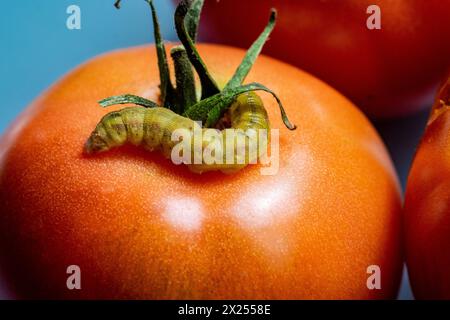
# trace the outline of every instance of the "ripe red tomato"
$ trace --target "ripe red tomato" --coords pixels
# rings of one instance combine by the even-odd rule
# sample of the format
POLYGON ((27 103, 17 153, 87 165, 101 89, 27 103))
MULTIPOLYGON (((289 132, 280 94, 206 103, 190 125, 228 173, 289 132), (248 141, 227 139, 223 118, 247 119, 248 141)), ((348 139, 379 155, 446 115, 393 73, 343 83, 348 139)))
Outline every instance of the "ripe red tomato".
POLYGON ((275 7, 279 12, 279 22, 264 52, 297 66, 321 78, 348 97, 368 115, 376 117, 388 117, 405 115, 431 104, 435 88, 442 79, 450 65, 450 25, 447 20, 450 15, 450 6, 448 1, 434 0, 335 0, 222 0, 206 2, 202 18, 204 23, 201 33, 203 40, 246 47, 250 44, 263 27, 270 8, 275 7), (381 10, 381 30, 370 30, 365 26, 369 15, 365 12, 370 5, 378 5, 381 10))
POLYGON ((449 250, 450 244, 450 97, 450 77, 441 90, 434 107, 425 133, 414 160, 409 176, 405 201, 405 209, 407 262, 411 284, 415 297, 421 299, 450 299, 450 254, 449 250))
MULTIPOLYGON (((89 158, 82 155, 84 143, 99 120, 108 111, 99 107, 97 101, 105 97, 129 92, 156 100, 159 94, 157 60, 153 47, 140 47, 110 53, 89 62, 68 75, 39 98, 22 114, 0 142, 0 256, 15 291, 24 296, 37 298, 240 298, 283 298, 395 298, 402 268, 400 241, 400 196, 395 172, 382 141, 366 118, 344 97, 317 79, 295 68, 267 57, 260 57, 249 76, 248 82, 259 81, 279 94, 291 119, 299 128, 294 131, 287 130, 281 120, 276 104, 269 95, 261 94, 273 128, 280 128, 280 153, 279 174, 271 176, 261 176, 258 166, 251 166, 234 175, 227 176, 221 173, 193 174, 186 167, 174 165, 159 154, 127 147, 89 158), (68 290, 66 286, 68 265, 78 265, 81 269, 81 290, 68 290), (367 286, 367 267, 376 264, 381 268, 381 290, 369 290, 367 286)), ((243 50, 214 45, 198 45, 199 51, 219 83, 228 80, 244 55, 243 50)))

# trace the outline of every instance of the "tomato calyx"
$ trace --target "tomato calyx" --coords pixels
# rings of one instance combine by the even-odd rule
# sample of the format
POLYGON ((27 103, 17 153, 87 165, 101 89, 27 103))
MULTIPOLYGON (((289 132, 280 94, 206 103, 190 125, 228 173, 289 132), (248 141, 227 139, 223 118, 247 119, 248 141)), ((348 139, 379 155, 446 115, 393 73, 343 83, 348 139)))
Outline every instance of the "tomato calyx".
POLYGON ((436 100, 432 109, 428 124, 429 125, 442 115, 445 112, 450 110, 450 76, 449 76, 439 92, 437 96, 436 100))
MULTIPOLYGON (((175 13, 175 28, 179 39, 182 44, 171 49, 171 56, 175 65, 176 88, 172 83, 163 39, 161 35, 157 13, 152 0, 145 0, 151 8, 160 79, 160 92, 161 106, 170 109, 176 113, 193 120, 202 122, 205 127, 215 127, 237 97, 245 92, 262 91, 270 93, 276 100, 279 106, 283 122, 288 129, 295 130, 296 126, 290 122, 279 97, 273 91, 261 84, 256 82, 244 85, 243 83, 274 27, 276 22, 276 10, 272 8, 269 21, 264 30, 247 52, 244 58, 231 79, 221 90, 210 73, 196 48, 199 20, 204 0, 182 0, 177 7, 175 13), (197 98, 194 73, 193 68, 199 77, 201 88, 201 99, 197 98)), ((98 103, 103 107, 120 104, 133 104, 149 108, 160 106, 158 104, 145 98, 130 94, 105 98, 98 103)), ((120 8, 121 0, 116 0, 115 4, 116 8, 120 8)))

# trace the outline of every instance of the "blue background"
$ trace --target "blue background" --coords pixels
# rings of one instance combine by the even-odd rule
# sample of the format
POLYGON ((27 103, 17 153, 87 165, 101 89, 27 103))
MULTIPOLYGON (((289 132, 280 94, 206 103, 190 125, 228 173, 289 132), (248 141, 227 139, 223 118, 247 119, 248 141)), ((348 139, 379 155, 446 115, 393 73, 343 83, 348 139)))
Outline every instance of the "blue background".
MULTIPOLYGON (((0 110, 0 133, 4 132, 11 121, 38 95, 61 76, 79 64, 96 55, 113 49, 137 45, 153 41, 150 14, 143 1, 123 0, 122 10, 118 11, 113 6, 114 0, 22 0, 18 1, 2 1, 2 10, 0 10, 0 58, 1 71, 0 88, 1 105, 0 110), (67 14, 67 7, 74 4, 81 8, 81 30, 68 30, 66 26, 67 14)), ((390 150, 401 180, 404 187, 409 166, 416 146, 426 121, 427 110, 420 114, 407 118, 374 123, 390 150)), ((155 0, 161 23, 163 36, 168 40, 176 40, 173 24, 173 6, 170 0, 155 0)), ((413 298, 405 274, 399 297, 404 300, 413 298)), ((7 291, 0 278, 0 298, 7 298, 7 291)))

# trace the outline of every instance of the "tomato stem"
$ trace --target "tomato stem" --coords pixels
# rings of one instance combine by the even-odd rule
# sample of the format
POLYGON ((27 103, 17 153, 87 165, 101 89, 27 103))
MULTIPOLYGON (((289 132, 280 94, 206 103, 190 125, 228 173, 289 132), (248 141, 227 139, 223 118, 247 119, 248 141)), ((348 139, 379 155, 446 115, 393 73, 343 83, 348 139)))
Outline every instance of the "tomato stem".
POLYGON ((173 59, 174 63, 176 78, 176 90, 178 105, 176 112, 180 114, 186 111, 190 107, 197 103, 195 80, 193 71, 185 49, 183 46, 177 46, 171 49, 171 55, 173 59))
POLYGON ((220 89, 208 71, 206 66, 199 54, 195 46, 194 41, 191 37, 186 27, 185 18, 192 15, 187 15, 190 11, 192 0, 182 0, 175 10, 175 26, 179 39, 184 46, 187 54, 192 65, 193 65, 199 76, 202 88, 202 99, 205 99, 220 92, 220 89))

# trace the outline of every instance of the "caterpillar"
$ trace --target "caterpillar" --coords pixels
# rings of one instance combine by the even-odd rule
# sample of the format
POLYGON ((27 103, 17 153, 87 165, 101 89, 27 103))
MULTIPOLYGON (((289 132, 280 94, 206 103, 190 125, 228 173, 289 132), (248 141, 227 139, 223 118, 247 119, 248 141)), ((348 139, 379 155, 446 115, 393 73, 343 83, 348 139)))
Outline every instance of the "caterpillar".
POLYGON ((210 171, 220 171, 226 173, 233 173, 245 167, 250 163, 255 163, 257 159, 266 154, 267 150, 270 128, 269 117, 260 97, 253 91, 238 95, 219 123, 216 135, 207 134, 208 128, 201 128, 200 124, 191 119, 179 115, 167 108, 157 107, 147 108, 138 106, 126 108, 106 114, 97 125, 87 141, 85 147, 86 154, 94 154, 102 152, 127 144, 141 146, 150 151, 160 151, 167 158, 171 157, 173 148, 180 142, 172 139, 175 130, 182 129, 189 131, 192 144, 191 151, 187 165, 192 172, 199 173, 210 171), (226 150, 227 134, 235 134, 232 151, 233 157, 232 161, 227 161, 226 152, 222 152, 222 160, 217 163, 206 162, 201 156, 201 163, 195 163, 194 159, 199 153, 204 154, 210 151, 211 146, 216 146, 222 151, 226 150), (193 143, 195 139, 194 134, 195 129, 202 131, 201 149, 196 149, 193 143), (244 150, 239 150, 238 139, 244 139, 244 150), (233 132, 226 128, 230 126, 233 132))
MULTIPOLYGON (((106 107, 117 104, 135 104, 135 107, 129 107, 106 114, 97 125, 85 144, 86 154, 96 154, 127 144, 141 146, 150 151, 161 151, 166 158, 171 157, 175 164, 185 163, 192 172, 220 171, 226 173, 233 173, 256 161, 267 153, 270 125, 267 112, 262 101, 255 91, 264 91, 270 93, 277 101, 283 122, 288 129, 295 130, 296 126, 290 122, 279 98, 272 90, 257 82, 243 85, 245 79, 273 29, 276 21, 276 10, 271 10, 268 24, 261 34, 248 50, 235 73, 222 90, 211 76, 195 45, 200 15, 204 0, 181 0, 175 11, 175 28, 182 45, 172 48, 171 53, 175 68, 176 88, 171 82, 164 43, 160 33, 158 18, 152 0, 146 0, 151 9, 154 29, 154 33, 160 76, 161 106, 147 99, 129 94, 107 98, 99 102, 101 106, 106 107), (196 70, 201 86, 201 99, 197 100, 195 79, 192 68, 196 70), (195 120, 204 122, 204 127, 195 120)), ((119 9, 121 0, 116 0, 115 6, 119 9)))

